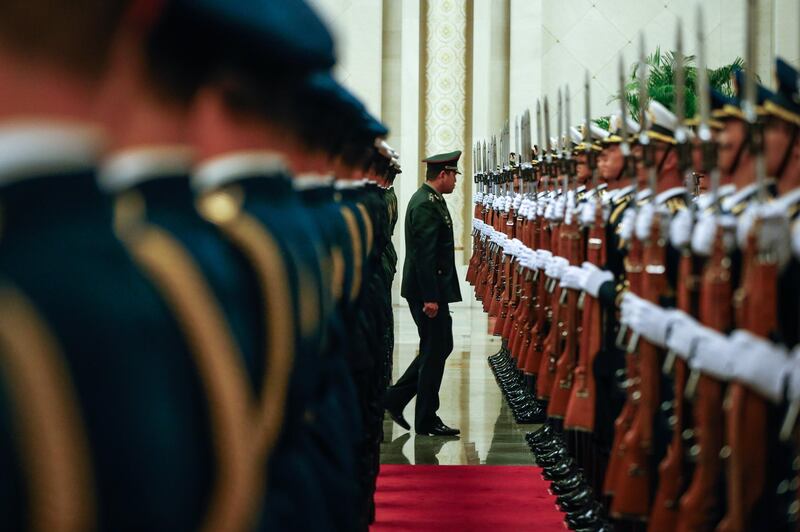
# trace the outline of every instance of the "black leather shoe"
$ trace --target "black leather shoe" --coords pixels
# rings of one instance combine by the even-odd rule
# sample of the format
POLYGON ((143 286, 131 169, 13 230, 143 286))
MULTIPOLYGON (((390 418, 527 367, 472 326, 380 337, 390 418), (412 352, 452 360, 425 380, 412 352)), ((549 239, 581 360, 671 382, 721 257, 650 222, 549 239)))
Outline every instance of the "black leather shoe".
POLYGON ((571 458, 567 448, 560 447, 554 451, 544 454, 536 454, 535 457, 537 465, 546 469, 554 466, 562 462, 571 458))
POLYGON ((564 480, 580 473, 583 471, 575 464, 573 460, 569 459, 552 467, 543 468, 543 477, 545 480, 556 481, 564 480))
POLYGON ((530 432, 525 435, 525 439, 530 443, 536 443, 545 441, 550 439, 555 436, 555 432, 550 425, 544 425, 535 431, 530 432))
POLYGON ((581 475, 576 475, 563 480, 552 482, 548 490, 553 495, 558 496, 570 493, 586 485, 586 479, 581 475))
POLYGON ((603 508, 599 504, 595 502, 577 511, 568 514, 565 520, 566 524, 572 529, 586 528, 594 526, 603 520, 603 508))
POLYGON ((386 411, 390 416, 393 421, 406 430, 410 430, 410 425, 403 415, 402 411, 397 411, 391 408, 386 407, 386 411))
POLYGON ((447 427, 443 422, 439 421, 435 423, 434 422, 433 426, 425 428, 419 428, 415 430, 418 435, 447 436, 454 436, 460 434, 460 430, 455 428, 447 427))
POLYGON ((557 502, 562 511, 567 512, 576 511, 589 505, 589 503, 594 502, 594 498, 592 490, 587 486, 586 486, 571 493, 557 497, 557 502))

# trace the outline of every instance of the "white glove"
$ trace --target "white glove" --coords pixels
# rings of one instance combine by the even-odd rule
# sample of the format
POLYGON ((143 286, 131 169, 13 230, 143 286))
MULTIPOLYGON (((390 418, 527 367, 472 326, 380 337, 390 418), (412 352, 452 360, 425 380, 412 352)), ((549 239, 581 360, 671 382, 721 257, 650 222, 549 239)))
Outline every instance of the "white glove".
POLYGON ((620 236, 624 241, 630 241, 634 233, 636 214, 633 208, 628 208, 625 212, 619 228, 620 236))
POLYGON ((666 347, 666 336, 669 329, 669 311, 644 299, 638 298, 628 311, 629 316, 627 324, 632 330, 638 333, 652 343, 660 347, 666 347))
POLYGON ((594 201, 587 201, 582 207, 579 220, 582 225, 587 226, 593 225, 595 220, 596 208, 594 201))
POLYGON ((783 402, 783 389, 786 376, 791 370, 792 362, 786 349, 763 338, 758 337, 744 330, 736 330, 732 334, 729 341, 731 348, 731 357, 733 361, 733 378, 745 384, 759 394, 777 404, 783 402))
POLYGON ((742 213, 738 216, 737 235, 737 242, 741 250, 745 250, 747 246, 747 241, 749 234, 757 215, 757 205, 753 204, 749 204, 742 213))
POLYGON ((797 260, 800 260, 800 218, 794 222, 791 232, 791 247, 794 255, 797 260))
POLYGON ((692 237, 692 216, 689 209, 684 209, 677 212, 673 218, 670 225, 670 243, 677 249, 681 249, 688 245, 692 237))
POLYGON ((779 268, 783 269, 791 258, 791 252, 790 247, 785 244, 790 240, 790 235, 791 231, 789 217, 785 206, 778 202, 761 205, 760 214, 762 218, 761 230, 759 236, 759 249, 763 251, 769 250, 775 254, 779 268))
POLYGON ((640 297, 631 292, 626 292, 622 300, 620 307, 620 322, 628 327, 635 306, 637 305, 639 301, 642 301, 640 297))
POLYGON ((732 352, 729 337, 708 328, 699 339, 693 354, 688 360, 689 367, 711 377, 721 381, 728 381, 734 377, 734 353, 732 352))
POLYGON ((711 329, 703 326, 693 318, 687 314, 681 311, 674 311, 666 340, 667 347, 683 359, 686 360, 691 356, 693 347, 698 340, 705 335, 714 331, 711 329))
POLYGON ((566 270, 569 265, 569 263, 566 258, 555 256, 551 257, 545 270, 546 275, 551 278, 557 279, 561 279, 562 274, 566 270))
POLYGON ((554 206, 553 202, 548 202, 546 207, 544 210, 544 218, 548 220, 553 220, 554 206))
POLYGON ((597 269, 589 271, 589 275, 586 277, 582 287, 589 295, 596 298, 598 297, 599 289, 604 283, 615 280, 614 279, 613 273, 606 270, 597 269))
POLYGON ((539 270, 545 269, 549 263, 550 258, 552 257, 552 252, 545 250, 536 250, 535 253, 534 267, 539 270))
POLYGON ((588 271, 576 266, 569 266, 563 274, 562 273, 560 287, 576 290, 582 290, 583 285, 585 278, 589 275, 588 271))
POLYGON ((643 242, 649 239, 650 235, 651 227, 653 223, 655 212, 655 206, 651 203, 646 203, 645 205, 641 206, 635 220, 635 232, 637 239, 643 242))
POLYGON ((796 401, 800 401, 800 345, 797 345, 793 350, 790 356, 790 366, 787 395, 790 402, 796 401))
POLYGON ((586 270, 590 272, 598 271, 601 269, 593 263, 586 261, 584 262, 583 262, 581 267, 586 270))
POLYGON ((556 200, 553 215, 555 220, 563 220, 565 216, 566 206, 566 202, 563 195, 556 200))

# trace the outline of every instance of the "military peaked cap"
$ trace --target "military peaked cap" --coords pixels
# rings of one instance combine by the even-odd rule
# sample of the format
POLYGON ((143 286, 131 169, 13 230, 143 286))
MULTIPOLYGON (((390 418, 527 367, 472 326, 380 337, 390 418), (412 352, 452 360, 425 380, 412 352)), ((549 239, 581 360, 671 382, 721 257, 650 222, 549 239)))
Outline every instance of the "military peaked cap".
POLYGON ((246 62, 253 68, 285 69, 302 72, 317 69, 328 69, 335 64, 334 44, 331 34, 314 10, 304 0, 168 0, 164 15, 182 35, 175 38, 183 38, 201 48, 199 52, 221 61, 233 58, 240 62, 246 62), (241 57, 242 52, 247 54, 247 59, 241 57))
POLYGON ((443 170, 454 170, 458 174, 462 173, 458 169, 457 165, 462 153, 459 149, 455 151, 431 156, 421 161, 427 164, 429 168, 436 170, 437 173, 443 170))

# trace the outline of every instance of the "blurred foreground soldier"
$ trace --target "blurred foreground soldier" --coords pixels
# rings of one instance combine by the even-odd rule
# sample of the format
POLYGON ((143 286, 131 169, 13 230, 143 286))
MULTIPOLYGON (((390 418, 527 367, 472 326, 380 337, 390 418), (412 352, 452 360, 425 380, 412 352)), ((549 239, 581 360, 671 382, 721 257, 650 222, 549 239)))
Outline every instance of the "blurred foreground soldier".
POLYGON ((403 416, 403 410, 413 397, 417 396, 415 412, 415 430, 417 434, 447 436, 459 434, 459 430, 445 425, 436 413, 439 406, 439 390, 446 360, 453 348, 452 321, 449 310, 449 303, 462 301, 455 267, 452 222, 443 194, 450 194, 455 189, 458 160, 462 152, 456 151, 427 158, 427 180, 412 197, 409 203, 405 223, 407 254, 404 265, 401 295, 408 300, 411 313, 417 327, 420 340, 419 354, 409 366, 401 378, 387 391, 385 405, 393 420, 406 429, 411 428, 403 416))
POLYGON ((3 234, 0 244, 0 277, 8 281, 0 290, 0 368, 8 384, 2 387, 15 407, 8 420, 14 432, 3 431, 2 460, 12 465, 0 477, 4 528, 13 530, 242 529, 253 523, 256 504, 247 430, 244 374, 214 320, 198 328, 197 319, 209 318, 206 286, 184 259, 158 244, 144 251, 152 268, 146 275, 132 263, 130 252, 113 234, 111 202, 96 187, 96 166, 105 143, 99 127, 115 125, 105 109, 93 116, 117 32, 140 32, 150 27, 158 14, 151 2, 89 1, 67 4, 28 0, 0 6, 0 57, 3 133, 0 150, 7 155, 0 170, 3 234), (185 281, 163 297, 163 283, 180 275, 185 281), (9 442, 17 454, 6 455, 9 442), (183 304, 192 297, 196 307, 183 304))

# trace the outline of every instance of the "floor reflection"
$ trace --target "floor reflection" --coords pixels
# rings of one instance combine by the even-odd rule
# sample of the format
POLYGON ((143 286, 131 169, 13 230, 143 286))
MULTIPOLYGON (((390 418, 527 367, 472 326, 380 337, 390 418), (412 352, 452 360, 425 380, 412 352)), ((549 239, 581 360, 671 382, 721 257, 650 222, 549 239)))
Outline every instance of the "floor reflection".
MULTIPOLYGON (((451 438, 418 436, 399 427, 387 415, 384 422, 385 440, 381 448, 381 463, 394 464, 474 465, 481 464, 506 465, 530 464, 534 461, 524 441, 524 433, 537 427, 516 425, 487 365, 486 357, 499 350, 499 341, 487 334, 487 320, 482 310, 471 299, 472 293, 466 284, 461 290, 467 301, 452 306, 454 329, 454 351, 448 359, 440 393, 439 415, 446 424, 461 429, 461 436, 451 438)), ((405 301, 395 296, 395 349, 393 378, 397 379, 418 352, 418 340, 415 327, 405 301)), ((405 417, 413 426, 414 406, 414 400, 405 408, 405 417)))

